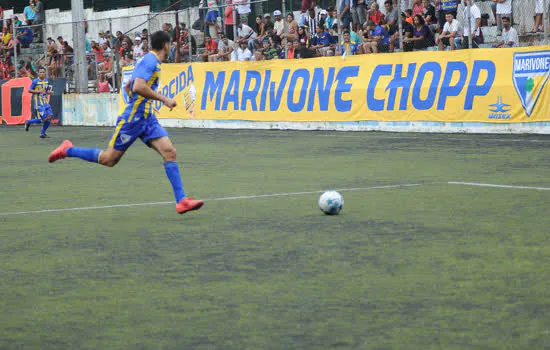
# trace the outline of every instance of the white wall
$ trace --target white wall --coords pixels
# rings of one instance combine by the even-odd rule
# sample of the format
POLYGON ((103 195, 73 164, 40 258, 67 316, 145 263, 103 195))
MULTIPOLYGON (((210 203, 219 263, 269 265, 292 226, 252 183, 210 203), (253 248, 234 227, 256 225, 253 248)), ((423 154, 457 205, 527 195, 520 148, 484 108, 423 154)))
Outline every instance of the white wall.
MULTIPOLYGON (((550 134, 550 122, 520 123, 492 123, 470 122, 430 122, 417 121, 395 122, 366 121, 350 122, 269 122, 204 120, 200 119, 189 120, 185 119, 160 119, 160 124, 166 127, 222 129, 265 129, 288 130, 319 130, 342 131, 377 131, 400 132, 441 133, 469 133, 492 134, 550 134)), ((63 94, 63 125, 96 126, 114 126, 119 112, 120 102, 118 95, 107 93, 103 94, 63 94)))

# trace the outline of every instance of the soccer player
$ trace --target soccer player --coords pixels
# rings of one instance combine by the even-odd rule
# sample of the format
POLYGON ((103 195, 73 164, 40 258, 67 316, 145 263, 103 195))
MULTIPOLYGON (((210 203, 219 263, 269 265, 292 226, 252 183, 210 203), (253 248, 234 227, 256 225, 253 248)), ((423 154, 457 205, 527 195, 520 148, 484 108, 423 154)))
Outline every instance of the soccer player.
POLYGON ((110 167, 116 166, 128 148, 139 138, 146 144, 158 152, 163 158, 165 171, 174 191, 176 203, 176 211, 181 214, 194 210, 200 209, 205 203, 201 200, 196 200, 192 197, 186 197, 176 158, 176 151, 166 131, 159 123, 154 113, 153 99, 160 101, 171 110, 177 105, 175 101, 156 92, 159 84, 160 64, 169 55, 171 38, 167 32, 159 31, 151 36, 152 51, 145 55, 135 68, 131 79, 124 87, 129 96, 129 102, 124 111, 118 118, 116 127, 106 150, 74 147, 70 141, 66 140, 50 154, 48 159, 50 163, 68 157, 73 157, 110 167))
POLYGON ((33 124, 38 124, 43 123, 42 129, 40 134, 40 138, 47 138, 46 131, 50 124, 53 117, 52 109, 46 98, 47 95, 53 94, 48 81, 45 79, 46 75, 46 68, 40 67, 38 73, 38 78, 34 79, 29 89, 29 93, 33 94, 33 101, 38 117, 39 118, 27 120, 25 123, 25 131, 29 131, 30 126, 33 124))

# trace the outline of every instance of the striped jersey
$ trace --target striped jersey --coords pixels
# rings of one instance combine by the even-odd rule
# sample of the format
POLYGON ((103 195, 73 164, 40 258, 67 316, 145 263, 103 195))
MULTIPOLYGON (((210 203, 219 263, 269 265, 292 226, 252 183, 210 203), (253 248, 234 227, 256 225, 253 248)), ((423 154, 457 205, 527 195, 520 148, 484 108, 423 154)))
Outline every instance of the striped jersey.
POLYGON ((134 120, 145 119, 154 114, 153 100, 144 97, 132 91, 135 83, 135 79, 140 78, 146 81, 147 85, 154 91, 156 91, 159 85, 160 65, 161 63, 155 53, 149 51, 136 66, 132 74, 128 96, 129 96, 129 102, 121 116, 123 118, 130 122, 134 120))
POLYGON ((41 80, 37 78, 33 80, 29 89, 32 90, 38 90, 42 92, 41 94, 33 94, 33 96, 32 96, 34 108, 38 109, 38 108, 48 104, 48 102, 46 92, 51 89, 51 85, 50 87, 48 80, 41 80))

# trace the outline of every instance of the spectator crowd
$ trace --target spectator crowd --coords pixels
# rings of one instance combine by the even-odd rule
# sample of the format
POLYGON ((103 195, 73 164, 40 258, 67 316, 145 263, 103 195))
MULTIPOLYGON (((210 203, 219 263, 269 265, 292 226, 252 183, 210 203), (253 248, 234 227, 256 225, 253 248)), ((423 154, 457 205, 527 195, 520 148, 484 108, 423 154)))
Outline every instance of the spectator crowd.
MULTIPOLYGON (((344 56, 385 52, 394 52, 397 48, 406 51, 434 49, 443 50, 456 50, 471 47, 476 48, 485 41, 482 29, 482 15, 480 9, 473 0, 403 0, 399 9, 397 0, 338 0, 337 6, 324 9, 318 7, 310 0, 303 0, 301 13, 297 19, 292 12, 284 14, 279 10, 256 17, 253 23, 248 22, 247 16, 241 16, 239 12, 236 34, 233 33, 233 11, 231 3, 224 10, 213 0, 208 0, 205 19, 205 50, 198 55, 200 61, 256 61, 288 58, 290 59, 340 55, 344 56), (464 21, 459 22, 456 18, 460 7, 464 21), (399 21, 399 12, 401 12, 401 27, 399 21), (460 1, 465 6, 459 7, 460 1)), ((492 0, 494 4, 493 9, 499 34, 503 39, 491 46, 496 47, 514 47, 519 46, 518 34, 512 26, 512 0, 492 0)), ((534 31, 542 31, 542 22, 536 14, 534 31)))
MULTIPOLYGON (((204 30, 204 47, 198 49, 197 42, 183 22, 175 27, 170 23, 163 24, 161 28, 172 36, 169 62, 196 60, 207 62, 230 61, 257 61, 279 59, 293 59, 339 55, 346 56, 384 52, 424 50, 431 48, 439 50, 456 50, 470 47, 477 47, 485 41, 482 29, 482 14, 474 0, 402 0, 399 8, 397 0, 338 0, 336 7, 321 8, 312 0, 302 0, 301 13, 297 17, 291 12, 284 14, 279 10, 257 16, 249 23, 250 5, 246 0, 227 0, 227 6, 221 6, 218 0, 200 0, 202 27, 196 28, 204 30), (459 8, 462 12, 462 22, 457 20, 459 8)), ((74 51, 70 44, 61 37, 46 39, 47 53, 39 57, 19 61, 16 68, 12 61, 14 53, 34 42, 43 42, 42 24, 44 20, 42 0, 29 0, 21 20, 16 16, 4 20, 0 44, 0 73, 5 80, 13 76, 17 68, 18 76, 36 77, 37 67, 42 66, 47 68, 49 77, 71 77, 74 71, 74 51)), ((99 36, 93 40, 85 39, 89 79, 96 81, 97 91, 104 92, 113 91, 116 81, 115 60, 122 67, 136 65, 149 50, 149 33, 145 30, 131 34, 118 31, 114 34, 107 30, 99 32, 99 36)), ((512 0, 492 0, 492 9, 500 39, 493 47, 515 47, 519 45, 518 33, 512 26, 512 0)), ((541 0, 532 0, 536 2, 533 32, 543 32, 541 0)))

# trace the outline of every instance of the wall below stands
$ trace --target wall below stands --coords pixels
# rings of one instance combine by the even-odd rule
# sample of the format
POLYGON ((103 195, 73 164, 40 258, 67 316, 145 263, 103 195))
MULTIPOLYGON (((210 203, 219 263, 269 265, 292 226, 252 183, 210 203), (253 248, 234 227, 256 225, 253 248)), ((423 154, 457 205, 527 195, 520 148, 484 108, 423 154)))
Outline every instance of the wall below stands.
POLYGON ((110 126, 115 125, 119 110, 119 98, 117 94, 104 93, 100 94, 67 94, 63 95, 63 104, 62 121, 64 125, 89 126, 110 126))
MULTIPOLYGON (((397 122, 366 121, 350 122, 257 122, 242 120, 204 120, 160 119, 160 123, 165 127, 186 128, 231 129, 291 130, 318 131, 374 131, 397 132, 438 133, 476 133, 499 134, 550 134, 550 122, 512 123, 500 124, 476 122, 437 122, 419 121, 397 122)), ((68 94, 63 96, 63 125, 86 126, 115 126, 120 106, 119 96, 115 94, 68 94)))

